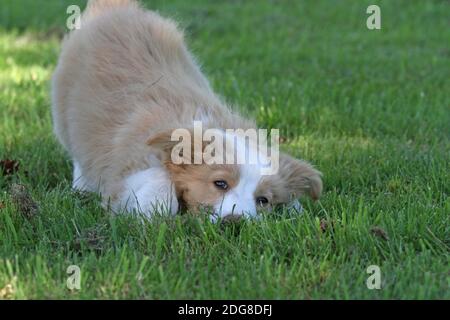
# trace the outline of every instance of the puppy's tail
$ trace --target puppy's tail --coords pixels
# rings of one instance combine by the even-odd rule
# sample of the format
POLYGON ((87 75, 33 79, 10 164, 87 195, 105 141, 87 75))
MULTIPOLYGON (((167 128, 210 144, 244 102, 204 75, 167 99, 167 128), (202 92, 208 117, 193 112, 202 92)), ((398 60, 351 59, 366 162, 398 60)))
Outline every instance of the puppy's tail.
POLYGON ((85 19, 89 19, 97 16, 111 9, 122 7, 139 7, 138 1, 134 0, 89 0, 87 7, 84 13, 85 19))

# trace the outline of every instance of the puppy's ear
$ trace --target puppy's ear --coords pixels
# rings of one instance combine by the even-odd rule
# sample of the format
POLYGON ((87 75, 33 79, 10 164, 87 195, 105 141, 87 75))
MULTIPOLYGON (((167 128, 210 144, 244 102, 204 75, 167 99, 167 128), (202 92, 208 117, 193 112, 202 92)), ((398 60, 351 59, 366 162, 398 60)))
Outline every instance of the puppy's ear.
POLYGON ((173 130, 165 130, 154 135, 149 138, 146 143, 150 146, 164 153, 165 155, 170 157, 170 154, 172 149, 175 145, 179 143, 180 142, 176 140, 172 141, 172 134, 173 130))
POLYGON ((147 140, 147 144, 154 149, 159 160, 167 166, 188 164, 191 160, 192 140, 192 131, 189 129, 168 129, 152 136, 147 140))
POLYGON ((278 176, 286 192, 291 196, 298 197, 304 194, 308 194, 312 199, 316 200, 320 198, 322 191, 322 184, 321 173, 310 164, 305 161, 296 159, 284 154, 280 154, 280 160, 278 176))
MULTIPOLYGON (((192 128, 186 129, 180 129, 166 130, 151 137, 147 140, 147 144, 153 148, 160 151, 160 159, 167 164, 175 165, 194 164, 194 152, 199 153, 201 157, 203 151, 208 142, 202 141, 202 137, 198 138, 199 143, 194 138, 194 131, 192 128), (200 144, 196 147, 195 142, 200 144)), ((198 158, 202 160, 202 157, 198 158)))

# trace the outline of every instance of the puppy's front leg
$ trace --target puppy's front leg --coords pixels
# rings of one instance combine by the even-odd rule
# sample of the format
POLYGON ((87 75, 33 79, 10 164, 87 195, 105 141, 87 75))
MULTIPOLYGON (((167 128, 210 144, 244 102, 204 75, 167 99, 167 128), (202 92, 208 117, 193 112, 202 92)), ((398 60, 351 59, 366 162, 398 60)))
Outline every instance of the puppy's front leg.
POLYGON ((72 188, 76 190, 83 191, 93 191, 89 186, 87 181, 84 177, 82 172, 81 167, 78 162, 75 159, 73 162, 73 179, 72 188))
POLYGON ((166 170, 162 167, 155 167, 140 171, 139 171, 129 176, 125 181, 125 188, 120 200, 121 204, 127 211, 137 211, 144 214, 149 217, 155 214, 176 214, 178 210, 178 203, 174 186, 166 170))

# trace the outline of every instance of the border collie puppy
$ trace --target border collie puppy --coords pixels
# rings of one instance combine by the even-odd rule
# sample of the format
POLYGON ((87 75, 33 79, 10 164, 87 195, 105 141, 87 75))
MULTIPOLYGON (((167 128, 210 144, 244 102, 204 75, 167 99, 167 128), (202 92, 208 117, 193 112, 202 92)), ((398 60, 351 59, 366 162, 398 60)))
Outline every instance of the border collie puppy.
MULTIPOLYGON (((256 129, 254 122, 243 118, 229 108, 214 92, 184 43, 183 35, 174 22, 142 7, 134 0, 91 0, 81 18, 81 29, 73 31, 65 38, 57 67, 52 80, 52 112, 55 133, 73 161, 73 188, 101 193, 104 205, 110 205, 112 209, 142 212, 149 217, 163 210, 174 214, 183 209, 196 213, 206 207, 215 217, 240 216, 256 216, 259 209, 269 209, 282 204, 287 204, 305 194, 317 200, 322 192, 321 174, 308 163, 283 154, 278 157, 278 170, 273 174, 262 174, 264 156, 239 135, 227 132, 231 129, 256 129), (191 163, 173 161, 173 150, 179 141, 173 141, 173 131, 179 129, 194 133, 196 120, 219 136, 222 142, 232 142, 234 153, 258 156, 260 160, 253 163, 210 163, 203 161, 191 163)), ((179 156, 191 158, 208 147, 208 142, 203 141, 200 148, 181 152, 179 156)))

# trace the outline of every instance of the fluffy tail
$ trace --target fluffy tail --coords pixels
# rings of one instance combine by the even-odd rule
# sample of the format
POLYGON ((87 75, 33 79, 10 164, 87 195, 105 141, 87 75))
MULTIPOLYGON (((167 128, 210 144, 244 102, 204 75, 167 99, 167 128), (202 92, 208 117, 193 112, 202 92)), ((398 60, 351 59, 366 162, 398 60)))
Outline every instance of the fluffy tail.
POLYGON ((106 11, 114 8, 121 7, 139 7, 137 0, 89 0, 87 7, 84 14, 86 18, 91 18, 97 16, 106 11))

